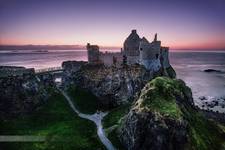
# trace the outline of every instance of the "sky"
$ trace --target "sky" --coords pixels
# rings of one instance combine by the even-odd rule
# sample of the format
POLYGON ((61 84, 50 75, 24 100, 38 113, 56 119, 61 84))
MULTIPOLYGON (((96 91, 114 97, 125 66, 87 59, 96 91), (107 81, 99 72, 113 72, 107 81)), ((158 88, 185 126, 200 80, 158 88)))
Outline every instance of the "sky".
POLYGON ((136 29, 138 34, 146 37, 149 41, 153 40, 155 33, 158 33, 158 39, 161 40, 163 45, 176 49, 225 49, 225 0, 109 0, 22 0, 0 0, 0 44, 11 44, 16 45, 33 44, 43 45, 41 44, 72 45, 85 45, 86 43, 97 44, 103 46, 115 46, 122 47, 124 40, 130 33, 132 29, 136 29))

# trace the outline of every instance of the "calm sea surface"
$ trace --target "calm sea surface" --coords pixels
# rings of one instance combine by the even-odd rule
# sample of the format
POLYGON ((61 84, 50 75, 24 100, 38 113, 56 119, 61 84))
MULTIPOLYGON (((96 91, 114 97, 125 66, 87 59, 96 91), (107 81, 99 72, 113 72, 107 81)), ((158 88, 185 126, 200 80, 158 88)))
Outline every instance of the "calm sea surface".
MULTIPOLYGON (((192 90, 195 102, 195 104, 201 107, 207 100, 207 102, 218 101, 220 106, 215 106, 212 110, 217 110, 221 112, 225 112, 225 108, 220 107, 225 104, 225 52, 170 52, 170 61, 177 73, 177 77, 183 79, 192 90), (207 73, 202 70, 207 69, 214 69, 222 71, 220 72, 215 72, 207 73), (204 95, 207 99, 203 101, 198 98, 204 95)), ((32 68, 39 69, 53 67, 61 66, 61 62, 68 60, 87 60, 87 52, 84 50, 59 50, 55 51, 51 50, 47 52, 29 51, 0 51, 0 65, 19 66, 24 66, 28 68, 32 68)))

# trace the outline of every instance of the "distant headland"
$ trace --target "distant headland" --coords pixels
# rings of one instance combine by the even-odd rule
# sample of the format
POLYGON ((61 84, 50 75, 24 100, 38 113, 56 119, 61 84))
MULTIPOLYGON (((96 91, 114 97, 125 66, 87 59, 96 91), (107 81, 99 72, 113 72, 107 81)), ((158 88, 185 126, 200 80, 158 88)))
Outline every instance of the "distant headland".
MULTIPOLYGON (((0 45, 0 50, 86 50, 86 46, 84 45, 35 45, 29 44, 27 45, 0 45)), ((120 49, 120 47, 112 46, 100 46, 100 48, 105 49, 120 49)))

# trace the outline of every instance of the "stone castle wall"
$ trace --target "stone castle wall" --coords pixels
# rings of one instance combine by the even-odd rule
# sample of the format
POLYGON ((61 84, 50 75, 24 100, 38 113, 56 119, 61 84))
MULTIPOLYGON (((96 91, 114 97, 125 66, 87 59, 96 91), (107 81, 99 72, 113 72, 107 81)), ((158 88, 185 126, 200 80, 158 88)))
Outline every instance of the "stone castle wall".
POLYGON ((139 59, 140 60, 139 54, 138 56, 127 56, 127 64, 131 65, 132 64, 140 63, 139 59))
POLYGON ((154 41, 151 43, 149 43, 144 37, 140 43, 139 49, 140 53, 140 64, 144 65, 148 70, 157 71, 161 68, 160 57, 161 54, 160 53, 161 42, 159 41, 154 41))
POLYGON ((121 52, 112 53, 110 52, 104 52, 106 53, 100 52, 100 59, 103 64, 107 66, 117 65, 117 66, 121 64, 123 60, 123 56, 121 52), (112 59, 115 59, 115 65, 114 62, 113 63, 114 60, 112 59))
POLYGON ((140 54, 140 58, 141 62, 143 60, 149 60, 149 59, 151 60, 158 59, 160 55, 160 46, 161 46, 159 42, 155 43, 150 43, 140 42, 140 48, 139 46, 140 54))

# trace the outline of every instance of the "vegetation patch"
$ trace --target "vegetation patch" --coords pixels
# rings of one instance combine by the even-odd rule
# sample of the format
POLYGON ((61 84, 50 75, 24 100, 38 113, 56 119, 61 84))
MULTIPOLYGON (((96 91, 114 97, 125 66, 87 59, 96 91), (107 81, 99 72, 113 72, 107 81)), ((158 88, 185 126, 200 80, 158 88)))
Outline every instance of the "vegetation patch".
POLYGON ((184 97, 183 90, 181 86, 182 82, 181 84, 178 80, 174 80, 164 77, 157 77, 157 78, 148 83, 142 91, 142 93, 137 103, 138 107, 140 107, 140 109, 142 109, 150 111, 155 111, 160 113, 163 115, 169 116, 175 118, 180 118, 182 117, 182 113, 177 103, 176 104, 176 99, 175 95, 179 95, 180 97, 184 97))
POLYGON ((119 123, 121 118, 128 113, 130 106, 130 104, 125 104, 127 105, 123 105, 118 107, 111 110, 105 118, 104 116, 103 123, 103 127, 106 128, 113 127, 111 126, 118 125, 119 123))
POLYGON ((44 142, 32 142, 24 143, 26 142, 6 143, 0 143, 1 148, 6 149, 12 150, 16 149, 27 150, 43 150, 47 149, 49 150, 53 149, 55 150, 60 149, 66 150, 77 149, 81 150, 92 149, 98 149, 102 150, 105 149, 99 140, 96 134, 96 127, 94 123, 90 121, 80 118, 74 113, 67 103, 67 102, 61 94, 55 91, 44 106, 43 106, 37 111, 30 115, 15 119, 7 121, 0 121, 0 135, 30 135, 34 136, 38 135, 47 136, 47 140, 44 142))
POLYGON ((88 114, 92 114, 96 112, 97 110, 101 110, 101 106, 99 102, 98 98, 91 93, 82 89, 78 88, 74 86, 70 86, 67 92, 68 92, 69 95, 74 102, 74 103, 80 112, 88 114))
POLYGON ((122 150, 126 149, 124 148, 119 140, 117 130, 121 120, 129 111, 130 107, 130 104, 126 104, 118 107, 111 110, 105 118, 104 116, 103 122, 103 126, 106 132, 107 130, 108 132, 107 136, 109 139, 117 149, 122 150))
POLYGON ((189 129, 188 134, 190 142, 188 149, 201 150, 221 150, 225 148, 225 139, 224 126, 215 122, 211 120, 208 120, 201 115, 197 110, 191 106, 190 102, 186 102, 191 95, 190 87, 189 89, 184 82, 180 80, 163 77, 157 77, 157 78, 148 83, 142 91, 141 95, 135 106, 141 111, 147 111, 158 112, 163 115, 169 116, 175 119, 181 118, 187 121, 189 129), (180 97, 181 99, 186 101, 177 102, 176 97, 180 97))
POLYGON ((126 150, 126 149, 121 143, 117 135, 118 135, 117 130, 117 128, 115 129, 111 132, 108 134, 108 137, 109 139, 118 150, 126 150))
POLYGON ((189 132, 189 134, 191 142, 191 149, 204 150, 223 150, 225 147, 224 148, 225 140, 225 133, 220 127, 224 128, 223 127, 225 126, 221 125, 220 123, 219 128, 217 123, 211 120, 208 120, 204 118, 201 114, 195 111, 191 108, 184 108, 182 109, 186 120, 188 121, 190 129, 189 132))
MULTIPOLYGON (((124 148, 120 142, 118 137, 117 136, 117 128, 121 118, 128 113, 130 106, 130 104, 126 104, 128 105, 123 105, 112 109, 110 110, 109 111, 108 115, 105 116, 102 121, 103 126, 105 130, 106 133, 107 131, 107 136, 112 143, 117 149, 121 150, 125 149, 124 148)), ((86 113, 90 114, 94 113, 98 110, 104 110, 99 103, 98 99, 92 94, 91 93, 79 88, 74 87, 76 86, 71 86, 68 90, 68 92, 73 101, 76 106, 82 113, 86 113)))

